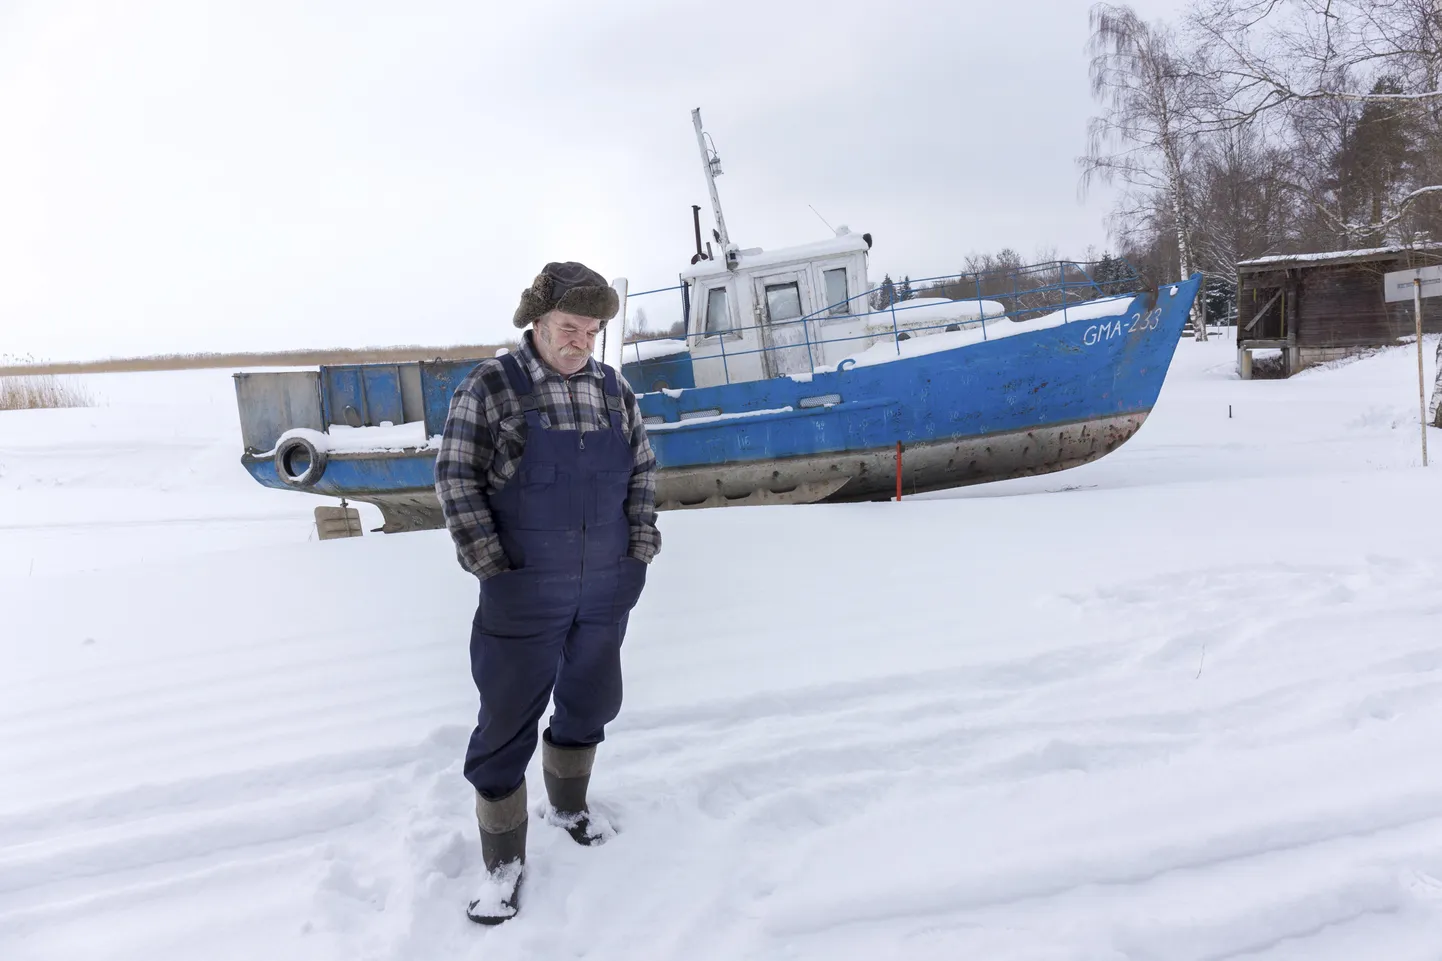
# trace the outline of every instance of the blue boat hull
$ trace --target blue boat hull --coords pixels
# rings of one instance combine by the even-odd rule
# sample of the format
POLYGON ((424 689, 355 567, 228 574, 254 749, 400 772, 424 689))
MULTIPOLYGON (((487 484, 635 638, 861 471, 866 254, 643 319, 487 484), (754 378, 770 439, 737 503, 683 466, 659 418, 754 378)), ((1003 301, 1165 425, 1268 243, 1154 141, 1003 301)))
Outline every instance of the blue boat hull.
POLYGON ((675 422, 687 411, 789 411, 691 424, 660 425, 649 432, 659 462, 669 468, 661 498, 672 507, 705 505, 779 499, 801 484, 803 500, 858 500, 895 495, 899 442, 903 492, 919 492, 1061 470, 1091 461, 1117 448, 1138 430, 1156 401, 1200 282, 1197 277, 1163 288, 1159 302, 1141 293, 1118 317, 1084 321, 871 366, 814 375, 808 382, 784 378, 642 397, 643 414, 675 422))
MULTIPOLYGON (((1117 448, 1140 428, 1158 396, 1200 282, 1195 276, 1156 292, 1137 294, 1125 313, 834 372, 642 395, 640 401, 659 464, 658 505, 665 508, 877 499, 895 494, 899 461, 903 492, 914 493, 1061 470, 1089 462, 1117 448)), ((376 503, 386 516, 386 530, 419 529, 443 524, 433 490, 434 451, 331 455, 312 492, 376 503)), ((260 484, 285 489, 272 458, 247 454, 242 462, 260 484)))

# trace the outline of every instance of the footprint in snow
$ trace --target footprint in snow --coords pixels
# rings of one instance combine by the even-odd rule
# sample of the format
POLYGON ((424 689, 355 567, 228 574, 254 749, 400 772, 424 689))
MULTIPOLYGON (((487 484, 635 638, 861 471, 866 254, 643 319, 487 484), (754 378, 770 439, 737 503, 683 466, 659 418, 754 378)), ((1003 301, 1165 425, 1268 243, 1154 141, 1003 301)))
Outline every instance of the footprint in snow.
POLYGON ((1442 881, 1432 875, 1418 869, 1409 869, 1404 871, 1399 879, 1404 889, 1408 891, 1417 900, 1433 903, 1442 906, 1442 881))
POLYGON ((361 878, 357 873, 353 865, 345 861, 335 860, 330 865, 319 885, 320 892, 339 896, 345 900, 365 903, 377 910, 384 910, 389 889, 385 881, 373 878, 369 879, 361 878))

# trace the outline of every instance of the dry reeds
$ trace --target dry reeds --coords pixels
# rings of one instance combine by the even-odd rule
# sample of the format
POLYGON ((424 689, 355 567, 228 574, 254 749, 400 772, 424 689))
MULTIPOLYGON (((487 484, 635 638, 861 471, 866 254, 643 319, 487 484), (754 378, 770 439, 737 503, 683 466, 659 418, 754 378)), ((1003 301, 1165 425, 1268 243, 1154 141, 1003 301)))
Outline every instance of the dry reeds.
POLYGON ((107 373, 127 373, 251 367, 306 367, 331 364, 401 363, 415 361, 480 359, 494 355, 495 345, 466 345, 443 347, 408 346, 387 347, 310 349, 266 352, 168 354, 144 357, 118 358, 72 362, 38 362, 26 358, 0 357, 0 378, 107 373))
POLYGON ((0 378, 0 411, 39 409, 86 407, 94 406, 94 399, 84 386, 49 375, 40 376, 6 377, 0 378))
MULTIPOLYGON (((84 385, 63 380, 51 374, 28 373, 20 376, 0 376, 0 411, 15 410, 68 408, 95 406, 94 398, 84 385)), ((20 357, 0 353, 0 370, 9 365, 36 363, 32 356, 20 357)))

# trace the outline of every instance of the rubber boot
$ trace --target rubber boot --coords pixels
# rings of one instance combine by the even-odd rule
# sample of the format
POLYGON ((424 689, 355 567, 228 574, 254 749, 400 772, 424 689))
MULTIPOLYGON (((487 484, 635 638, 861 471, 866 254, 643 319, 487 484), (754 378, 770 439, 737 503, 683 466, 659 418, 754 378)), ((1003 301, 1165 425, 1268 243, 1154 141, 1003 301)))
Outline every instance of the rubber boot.
POLYGON ((468 905, 468 917, 475 922, 488 925, 498 924, 515 916, 519 908, 519 893, 524 865, 528 817, 525 781, 505 798, 490 800, 477 793, 477 817, 481 838, 483 859, 487 873, 481 897, 468 905))
POLYGON ((592 830, 586 796, 596 750, 594 745, 575 747, 559 746, 553 743, 548 729, 542 735, 542 768, 549 803, 560 823, 577 843, 588 846, 600 843, 604 838, 603 833, 592 830))

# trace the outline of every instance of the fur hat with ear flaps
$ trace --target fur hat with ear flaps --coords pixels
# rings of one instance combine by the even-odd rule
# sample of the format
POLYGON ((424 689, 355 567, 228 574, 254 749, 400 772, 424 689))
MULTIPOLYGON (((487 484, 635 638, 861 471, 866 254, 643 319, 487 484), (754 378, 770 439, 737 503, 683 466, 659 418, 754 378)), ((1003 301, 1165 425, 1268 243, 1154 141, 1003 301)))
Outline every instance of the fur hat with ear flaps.
POLYGON ((600 320, 602 328, 619 310, 619 297, 602 275, 578 262, 551 262, 546 265, 530 287, 522 292, 519 305, 513 317, 515 327, 523 329, 552 309, 600 320))

